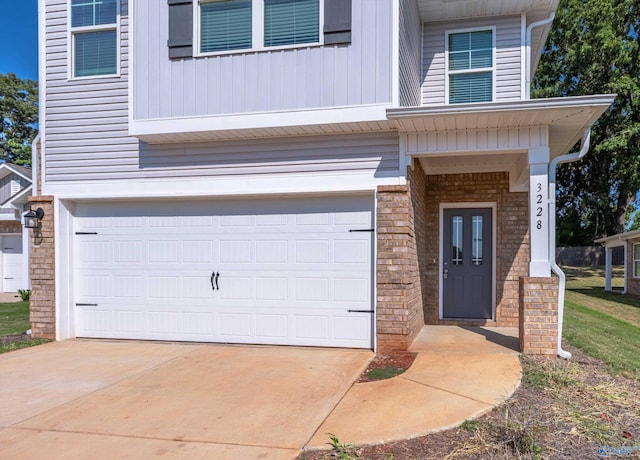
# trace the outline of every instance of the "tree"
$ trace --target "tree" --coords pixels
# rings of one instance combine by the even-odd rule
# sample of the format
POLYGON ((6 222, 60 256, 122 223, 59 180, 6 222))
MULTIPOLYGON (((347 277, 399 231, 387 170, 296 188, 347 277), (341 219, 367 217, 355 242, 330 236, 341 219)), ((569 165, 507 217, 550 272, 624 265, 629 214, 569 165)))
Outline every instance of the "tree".
POLYGON ((0 74, 0 160, 23 165, 31 165, 31 143, 37 132, 38 112, 38 90, 36 81, 28 80, 22 80, 11 73, 5 74, 0 74))
POLYGON ((640 28, 640 5, 637 0, 561 0, 533 84, 533 97, 556 97, 614 93, 618 94, 612 106, 593 126, 590 151, 581 161, 563 165, 558 172, 558 221, 561 228, 559 244, 591 244, 595 238, 624 231, 626 217, 634 215, 634 202, 640 190, 640 61, 638 39, 640 28))

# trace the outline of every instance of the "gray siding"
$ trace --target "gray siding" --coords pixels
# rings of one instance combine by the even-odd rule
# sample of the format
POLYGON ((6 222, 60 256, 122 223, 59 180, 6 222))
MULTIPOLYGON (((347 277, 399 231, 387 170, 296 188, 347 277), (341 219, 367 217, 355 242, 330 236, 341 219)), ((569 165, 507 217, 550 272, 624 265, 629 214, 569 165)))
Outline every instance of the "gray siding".
POLYGON ((421 26, 420 15, 417 7, 416 0, 401 0, 400 7, 399 63, 400 67, 400 106, 419 106, 421 103, 421 86, 422 82, 421 73, 421 26))
MULTIPOLYGON (((128 136, 128 17, 127 0, 122 0, 120 30, 121 76, 114 77, 68 81, 68 66, 71 62, 67 47, 67 0, 46 0, 46 96, 44 148, 47 180, 54 181, 81 165, 84 171, 89 169, 97 171, 107 168, 123 171, 137 168, 138 141, 128 136)), ((76 174, 76 178, 83 179, 83 174, 76 174)))
MULTIPOLYGON (((21 190, 28 186, 30 182, 20 176, 16 174, 10 174, 0 179, 0 203, 3 203, 8 200, 12 196, 11 191, 11 181, 16 180, 20 184, 21 190)), ((10 211, 13 213, 13 210, 10 211)))
POLYGON ((167 41, 168 6, 166 1, 152 0, 138 0, 133 4, 135 23, 135 70, 134 75, 135 119, 151 119, 236 113, 345 106, 391 102, 391 60, 392 0, 353 0, 352 44, 345 46, 308 47, 284 50, 241 53, 172 61, 168 60, 167 41))
POLYGON ((520 87, 521 64, 520 58, 521 26, 520 16, 511 16, 463 21, 436 23, 426 23, 423 27, 423 62, 424 82, 422 86, 422 99, 423 105, 440 105, 445 104, 445 31, 454 30, 467 28, 496 26, 496 101, 520 100, 520 87))
MULTIPOLYGON (((150 177, 157 178, 200 177, 213 177, 257 174, 352 171, 369 172, 374 177, 388 177, 397 175, 399 166, 398 134, 388 132, 332 136, 296 137, 180 144, 152 145, 141 143, 139 157, 127 159, 126 163, 97 160, 85 156, 81 162, 76 159, 74 166, 56 172, 55 179, 68 181, 150 177)), ((74 154, 66 156, 71 159, 74 154)))

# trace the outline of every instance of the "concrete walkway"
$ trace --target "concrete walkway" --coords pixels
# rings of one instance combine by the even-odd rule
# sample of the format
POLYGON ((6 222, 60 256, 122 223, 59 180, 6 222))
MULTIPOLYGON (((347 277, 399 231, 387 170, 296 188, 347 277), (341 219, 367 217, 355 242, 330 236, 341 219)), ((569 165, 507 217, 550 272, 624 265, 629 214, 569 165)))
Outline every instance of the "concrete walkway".
POLYGON ((342 442, 366 445, 417 437, 457 426, 468 419, 479 417, 510 397, 520 384, 521 368, 518 356, 518 330, 513 328, 467 328, 436 326, 425 326, 410 349, 417 353, 416 361, 407 372, 392 379, 380 381, 355 384, 317 431, 306 448, 311 450, 327 448, 327 433, 335 433, 342 442))
POLYGON ((21 301, 21 299, 18 293, 10 293, 6 292, 4 293, 0 293, 0 303, 12 303, 21 301))
POLYGON ((353 384, 373 356, 369 351, 283 347, 263 347, 111 341, 73 341, 59 342, 0 355, 0 459, 69 459, 100 458, 243 459, 295 459, 302 448, 327 448, 328 432, 335 433, 343 442, 364 444, 409 438, 453 426, 486 411, 512 393, 520 380, 520 367, 516 352, 503 346, 505 342, 513 346, 512 331, 437 327, 424 329, 413 347, 419 354, 412 368, 400 377, 380 382, 353 384))

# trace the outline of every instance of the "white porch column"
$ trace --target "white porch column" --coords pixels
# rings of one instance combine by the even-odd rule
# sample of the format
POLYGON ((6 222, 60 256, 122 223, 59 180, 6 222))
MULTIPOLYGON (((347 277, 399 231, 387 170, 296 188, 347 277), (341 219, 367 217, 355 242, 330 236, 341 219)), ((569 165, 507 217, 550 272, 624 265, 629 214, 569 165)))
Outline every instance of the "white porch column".
POLYGON ((611 247, 605 246, 605 291, 612 291, 612 256, 613 248, 611 247))
POLYGON ((550 156, 549 147, 537 147, 528 149, 528 154, 530 170, 529 206, 530 220, 530 253, 529 276, 534 277, 551 277, 551 264, 549 256, 549 200, 548 171, 550 156))

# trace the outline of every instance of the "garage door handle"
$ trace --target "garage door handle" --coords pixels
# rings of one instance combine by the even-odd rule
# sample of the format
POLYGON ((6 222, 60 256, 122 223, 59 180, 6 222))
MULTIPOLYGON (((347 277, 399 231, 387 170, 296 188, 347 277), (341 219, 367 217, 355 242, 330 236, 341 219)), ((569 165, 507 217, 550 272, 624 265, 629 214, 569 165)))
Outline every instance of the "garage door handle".
POLYGON ((219 272, 217 272, 213 271, 211 275, 210 280, 212 288, 212 290, 219 290, 218 281, 219 276, 219 272))

